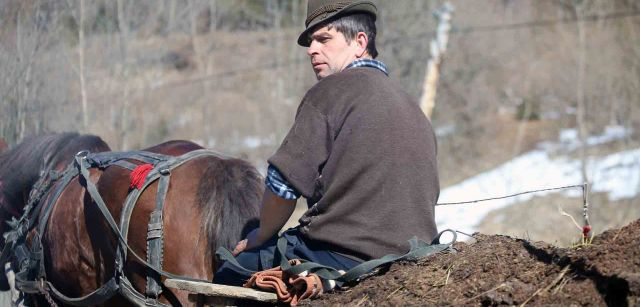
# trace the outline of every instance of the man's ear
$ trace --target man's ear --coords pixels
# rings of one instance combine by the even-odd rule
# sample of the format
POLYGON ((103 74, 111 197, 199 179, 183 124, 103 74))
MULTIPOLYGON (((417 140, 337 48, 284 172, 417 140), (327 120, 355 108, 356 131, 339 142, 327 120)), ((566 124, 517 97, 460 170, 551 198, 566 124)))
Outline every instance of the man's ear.
POLYGON ((367 34, 363 32, 358 32, 355 41, 358 47, 357 52, 356 54, 357 58, 361 58, 367 55, 367 52, 368 38, 367 34))

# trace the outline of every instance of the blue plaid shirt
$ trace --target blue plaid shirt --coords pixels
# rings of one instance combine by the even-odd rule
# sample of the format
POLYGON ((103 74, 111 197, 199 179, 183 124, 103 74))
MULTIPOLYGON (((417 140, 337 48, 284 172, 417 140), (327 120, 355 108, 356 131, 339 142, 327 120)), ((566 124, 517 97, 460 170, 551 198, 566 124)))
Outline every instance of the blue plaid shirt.
MULTIPOLYGON (((268 166, 267 175, 265 181, 266 187, 270 189, 273 193, 286 200, 294 200, 300 198, 301 194, 293 187, 288 182, 274 166, 270 165, 268 166)), ((360 67, 370 67, 378 69, 387 75, 388 75, 388 70, 385 64, 377 60, 371 59, 357 59, 347 66, 345 69, 360 67)))
POLYGON ((347 66, 345 69, 353 68, 358 67, 369 67, 376 68, 380 70, 386 74, 388 77, 388 70, 385 64, 380 61, 373 59, 357 59, 347 66))
POLYGON ((289 200, 294 200, 299 198, 302 195, 286 181, 281 174, 275 167, 270 164, 267 171, 267 176, 265 180, 266 187, 267 187, 275 194, 284 199, 289 200))

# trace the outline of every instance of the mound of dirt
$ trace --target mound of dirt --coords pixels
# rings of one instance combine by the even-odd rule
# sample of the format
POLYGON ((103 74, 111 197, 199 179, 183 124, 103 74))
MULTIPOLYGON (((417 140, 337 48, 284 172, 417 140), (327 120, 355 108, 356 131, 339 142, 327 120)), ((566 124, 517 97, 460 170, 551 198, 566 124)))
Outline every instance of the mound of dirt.
POLYGON ((590 245, 568 248, 559 248, 543 242, 530 242, 505 236, 491 236, 475 233, 473 243, 455 243, 455 253, 442 253, 417 262, 394 263, 383 275, 374 276, 347 290, 323 295, 319 299, 304 303, 311 306, 344 305, 370 306, 387 305, 417 306, 432 305, 551 305, 568 306, 585 305, 640 306, 640 219, 620 229, 609 230, 595 237, 590 245))

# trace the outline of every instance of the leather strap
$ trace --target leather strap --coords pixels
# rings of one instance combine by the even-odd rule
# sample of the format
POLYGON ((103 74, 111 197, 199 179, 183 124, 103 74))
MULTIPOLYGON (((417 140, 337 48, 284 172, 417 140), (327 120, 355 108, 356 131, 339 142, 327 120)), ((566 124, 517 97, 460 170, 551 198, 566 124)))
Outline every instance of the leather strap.
MULTIPOLYGON (((368 275, 375 269, 384 265, 402 260, 416 260, 448 249, 457 240, 457 235, 455 231, 451 230, 444 230, 438 234, 431 244, 422 241, 414 237, 409 240, 410 248, 409 252, 403 255, 390 254, 378 259, 367 261, 360 264, 343 274, 338 269, 312 262, 303 260, 301 264, 292 266, 286 256, 287 239, 283 237, 279 238, 277 242, 276 252, 280 257, 281 261, 280 266, 282 270, 290 274, 297 275, 304 272, 313 273, 326 280, 334 280, 340 284, 354 282, 368 275), (452 242, 445 244, 439 244, 439 239, 444 232, 450 232, 454 235, 452 242)), ((216 255, 222 260, 227 261, 238 269, 248 273, 254 273, 256 272, 244 268, 227 249, 221 247, 216 251, 216 255)))
MULTIPOLYGON (((138 261, 159 275, 168 278, 202 282, 209 282, 209 281, 177 275, 164 271, 160 268, 151 264, 141 257, 128 245, 125 234, 128 229, 128 224, 120 230, 113 219, 95 185, 88 176, 88 170, 91 166, 87 163, 91 159, 86 159, 81 156, 76 156, 76 162, 80 170, 80 174, 85 180, 87 190, 94 201, 107 221, 110 227, 118 239, 124 255, 130 254, 138 261)), ((127 199, 137 200, 140 191, 144 191, 148 186, 161 176, 160 172, 164 170, 171 170, 181 165, 194 158, 206 156, 212 156, 220 158, 225 158, 225 156, 213 151, 201 149, 189 152, 179 157, 172 157, 168 160, 157 164, 155 168, 150 172, 143 186, 140 190, 134 190, 131 194, 135 196, 127 199)))
MULTIPOLYGON (((147 261, 151 264, 162 269, 163 255, 163 209, 167 193, 170 180, 170 171, 166 171, 161 173, 161 176, 158 184, 155 210, 151 213, 147 235, 147 261)), ((162 290, 160 283, 160 276, 151 270, 148 270, 146 292, 147 296, 156 301, 162 290)))
POLYGON ((66 304, 76 306, 93 306, 98 305, 106 301, 112 297, 118 292, 119 287, 115 277, 111 278, 110 280, 99 288, 88 294, 81 297, 73 298, 65 295, 57 289, 54 285, 47 281, 43 280, 30 281, 25 272, 16 273, 16 288, 23 292, 33 294, 38 294, 48 290, 57 299, 66 304))

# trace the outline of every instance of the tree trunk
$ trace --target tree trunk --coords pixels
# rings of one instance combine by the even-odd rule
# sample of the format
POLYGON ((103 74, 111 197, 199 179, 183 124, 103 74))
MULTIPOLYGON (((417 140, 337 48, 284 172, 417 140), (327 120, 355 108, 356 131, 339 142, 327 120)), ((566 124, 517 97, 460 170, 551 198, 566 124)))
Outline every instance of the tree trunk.
MULTIPOLYGON (((24 116, 24 109, 23 105, 24 103, 21 91, 24 85, 23 79, 22 81, 21 77, 18 81, 18 85, 16 88, 16 97, 15 95, 16 103, 16 119, 14 123, 14 135, 16 135, 17 140, 13 140, 16 142, 21 139, 24 133, 21 129, 24 116)), ((22 70, 22 65, 24 65, 25 60, 23 56, 24 55, 23 40, 22 12, 22 9, 19 9, 17 17, 16 32, 16 48, 18 56, 18 71, 22 70)))
POLYGON ((422 110, 428 118, 432 118, 432 113, 435 106, 435 100, 439 76, 439 72, 443 57, 447 47, 450 28, 450 21, 452 17, 453 7, 450 3, 446 2, 435 14, 439 23, 436 38, 431 41, 431 57, 428 62, 424 82, 422 96, 420 103, 420 106, 422 110))
POLYGON ((128 46, 129 32, 128 21, 125 14, 124 5, 124 0, 117 0, 117 9, 118 21, 121 61, 123 86, 123 94, 122 105, 120 109, 120 118, 115 120, 119 123, 118 128, 120 147, 121 150, 127 150, 129 145, 127 137, 127 133, 129 129, 129 118, 128 120, 129 112, 129 93, 130 89, 128 80, 129 76, 128 46))
POLYGON ((170 6, 168 14, 167 34, 169 35, 174 29, 175 25, 176 11, 176 0, 170 0, 170 6))
POLYGON ((86 89, 84 60, 85 54, 85 42, 84 27, 85 23, 84 21, 85 17, 84 8, 84 0, 80 0, 80 14, 78 30, 78 36, 79 40, 78 44, 79 58, 79 66, 80 88, 81 94, 82 116, 82 124, 83 122, 82 130, 86 132, 88 131, 89 125, 88 121, 89 121, 87 101, 87 93, 86 89))
POLYGON ((217 0, 210 0, 209 4, 210 16, 209 23, 210 21, 209 28, 209 32, 213 32, 217 30, 217 25, 218 19, 217 21, 218 15, 218 9, 217 0))

